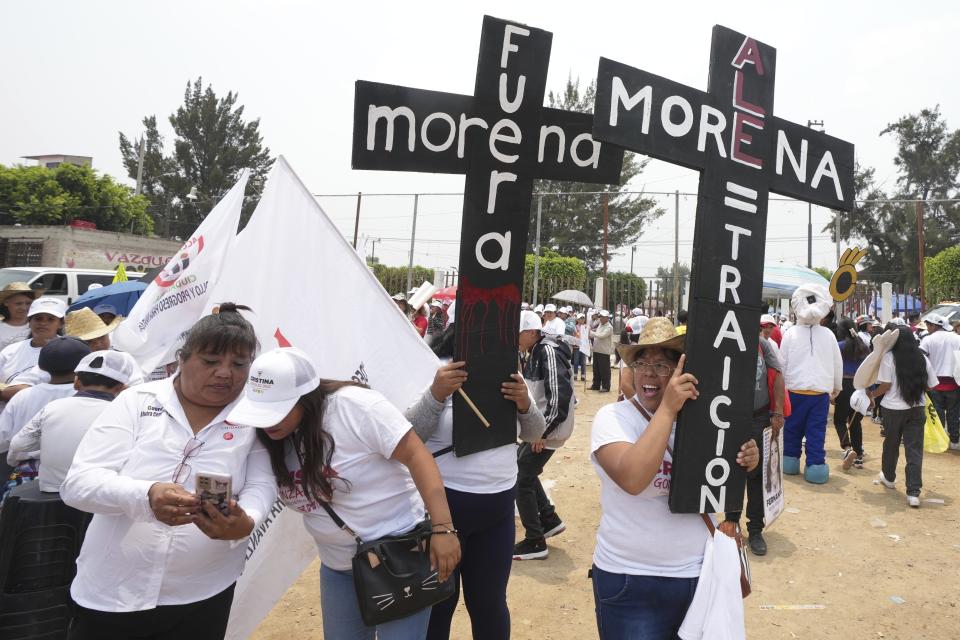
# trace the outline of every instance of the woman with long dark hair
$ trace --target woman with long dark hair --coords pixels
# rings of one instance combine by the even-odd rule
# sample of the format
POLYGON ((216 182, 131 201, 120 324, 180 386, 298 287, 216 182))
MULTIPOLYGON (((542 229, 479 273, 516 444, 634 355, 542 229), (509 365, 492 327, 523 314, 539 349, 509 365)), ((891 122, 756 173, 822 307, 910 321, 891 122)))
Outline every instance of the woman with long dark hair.
POLYGON ((925 392, 939 382, 930 362, 920 350, 917 342, 909 327, 899 327, 897 340, 891 350, 882 357, 877 377, 878 387, 868 394, 871 399, 882 396, 883 424, 885 435, 882 454, 882 470, 878 477, 878 482, 891 489, 895 488, 896 471, 901 440, 904 444, 906 463, 905 467, 907 502, 912 507, 920 507, 919 497, 922 484, 922 465, 925 416, 925 392))
POLYGON ((70 593, 79 610, 72 640, 224 638, 236 583, 245 563, 246 541, 254 527, 270 510, 277 497, 268 454, 250 429, 237 429, 225 420, 243 390, 258 344, 254 329, 238 312, 247 308, 224 302, 217 313, 202 318, 192 327, 178 355, 179 369, 174 377, 129 388, 113 400, 85 434, 61 489, 61 498, 70 506, 94 514, 83 543, 70 593), (221 509, 197 497, 199 478, 208 473, 231 478, 231 495, 221 509))
POLYGON ((293 347, 269 351, 254 361, 245 396, 227 419, 233 424, 256 427, 259 440, 267 448, 283 503, 303 513, 305 526, 316 542, 321 560, 320 584, 324 637, 330 640, 418 640, 426 636, 430 607, 399 619, 368 628, 363 622, 353 584, 352 561, 357 545, 354 536, 337 526, 321 503, 326 503, 361 540, 370 541, 411 531, 430 515, 433 534, 430 541, 431 558, 439 581, 446 581, 459 561, 460 548, 437 467, 432 457, 401 413, 382 395, 356 382, 321 379, 309 354, 293 347))
POLYGON ((842 464, 844 471, 853 466, 859 469, 863 469, 863 460, 862 415, 850 408, 850 398, 854 392, 853 377, 860 365, 869 353, 869 349, 857 332, 853 322, 847 318, 840 318, 837 327, 837 337, 843 365, 842 389, 834 401, 833 423, 844 452, 842 464))

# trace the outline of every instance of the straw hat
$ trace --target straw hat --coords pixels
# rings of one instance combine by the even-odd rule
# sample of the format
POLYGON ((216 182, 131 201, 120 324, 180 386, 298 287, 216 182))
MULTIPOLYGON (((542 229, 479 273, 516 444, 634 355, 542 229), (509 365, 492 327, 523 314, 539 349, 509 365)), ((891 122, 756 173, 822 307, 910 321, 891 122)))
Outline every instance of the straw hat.
POLYGON ((891 350, 896 343, 900 333, 892 329, 873 337, 873 350, 864 360, 858 368, 853 379, 854 388, 860 390, 868 388, 876 382, 881 362, 884 355, 891 350))
POLYGON ((92 309, 86 307, 67 314, 65 321, 65 331, 66 335, 85 341, 93 340, 101 337, 113 331, 123 319, 120 315, 109 324, 104 323, 92 309))
POLYGON ((33 288, 28 284, 24 282, 13 282, 6 285, 0 292, 0 304, 4 304, 8 298, 18 294, 28 295, 34 300, 43 295, 44 291, 42 288, 33 288))
POLYGON ((638 342, 627 345, 617 345, 618 352, 625 362, 632 362, 634 354, 644 348, 652 347, 672 350, 683 354, 684 348, 685 335, 679 334, 671 321, 664 317, 655 317, 648 320, 639 335, 638 342))

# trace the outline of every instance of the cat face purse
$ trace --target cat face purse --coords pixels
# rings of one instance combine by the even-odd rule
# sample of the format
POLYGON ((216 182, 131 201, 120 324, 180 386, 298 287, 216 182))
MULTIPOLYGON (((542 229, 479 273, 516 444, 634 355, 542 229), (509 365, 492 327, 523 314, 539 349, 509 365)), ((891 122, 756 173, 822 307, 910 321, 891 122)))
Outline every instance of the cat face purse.
POLYGON ((430 518, 425 519, 408 532, 365 542, 339 517, 327 503, 320 502, 336 525, 353 536, 357 543, 357 551, 352 560, 353 579, 362 620, 369 627, 406 617, 446 599, 456 592, 456 582, 452 576, 444 582, 439 582, 437 570, 431 569, 430 544, 432 534, 430 518))

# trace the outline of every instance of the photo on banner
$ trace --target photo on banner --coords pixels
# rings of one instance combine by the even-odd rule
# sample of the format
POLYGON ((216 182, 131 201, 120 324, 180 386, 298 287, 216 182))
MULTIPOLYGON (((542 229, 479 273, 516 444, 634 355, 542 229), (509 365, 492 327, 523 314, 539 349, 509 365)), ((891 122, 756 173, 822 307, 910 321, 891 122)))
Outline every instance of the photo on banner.
POLYGON ((782 512, 785 506, 782 462, 783 431, 781 429, 775 439, 772 435, 772 429, 768 427, 763 432, 763 457, 762 478, 764 510, 764 523, 768 528, 782 512))

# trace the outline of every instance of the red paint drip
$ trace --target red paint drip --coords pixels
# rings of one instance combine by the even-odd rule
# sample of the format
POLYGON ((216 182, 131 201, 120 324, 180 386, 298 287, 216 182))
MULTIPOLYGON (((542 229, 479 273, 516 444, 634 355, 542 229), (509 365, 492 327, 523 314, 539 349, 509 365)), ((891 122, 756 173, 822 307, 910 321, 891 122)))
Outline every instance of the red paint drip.
POLYGON ((477 355, 490 351, 489 347, 498 346, 505 350, 516 343, 519 322, 520 290, 516 284, 509 284, 491 288, 474 286, 470 281, 461 275, 458 287, 458 298, 456 312, 459 351, 460 358, 469 359, 473 347, 479 348, 477 355), (491 311, 496 312, 496 323, 499 341, 499 345, 487 345, 485 340, 488 318, 491 311), (480 337, 478 344, 471 344, 470 336, 477 331, 480 337))
POLYGON ((273 337, 277 340, 279 348, 288 348, 293 346, 284 336, 281 332, 278 327, 273 337))

